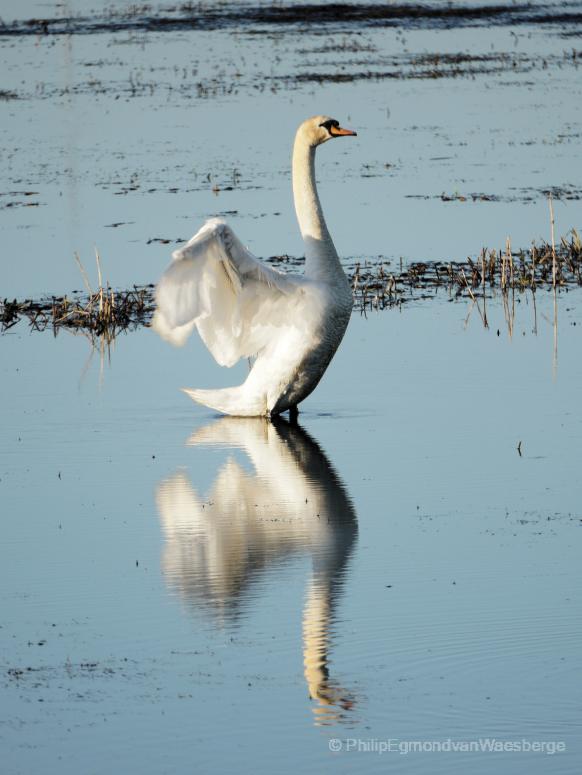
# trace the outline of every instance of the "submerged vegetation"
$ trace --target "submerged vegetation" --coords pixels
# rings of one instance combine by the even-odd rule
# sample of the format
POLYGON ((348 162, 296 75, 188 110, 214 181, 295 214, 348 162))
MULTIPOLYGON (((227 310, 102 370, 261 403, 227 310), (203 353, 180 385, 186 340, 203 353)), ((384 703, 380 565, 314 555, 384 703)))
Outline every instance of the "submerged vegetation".
MULTIPOLYGON (((483 322, 487 327, 486 300, 501 297, 505 306, 510 296, 528 291, 535 295, 537 290, 560 290, 582 285, 582 240, 574 228, 568 237, 563 237, 558 244, 543 242, 525 250, 513 251, 508 240, 504 250, 483 249, 477 259, 468 258, 463 262, 415 262, 407 265, 401 262, 398 270, 392 269, 390 261, 354 262, 347 269, 353 291, 355 309, 363 312, 398 307, 409 302, 432 298, 439 292, 447 293, 450 300, 469 299, 478 307, 483 322)), ((119 334, 149 325, 155 306, 154 285, 136 286, 129 290, 117 291, 102 282, 100 260, 97 254, 98 289, 93 290, 81 261, 76 256, 87 292, 76 291, 69 295, 44 297, 39 300, 4 300, 0 302, 0 330, 3 334, 22 320, 26 320, 33 331, 51 330, 56 336, 61 330, 87 335, 91 340, 109 343, 119 334)), ((304 260, 280 255, 267 260, 283 270, 301 265, 304 260)))

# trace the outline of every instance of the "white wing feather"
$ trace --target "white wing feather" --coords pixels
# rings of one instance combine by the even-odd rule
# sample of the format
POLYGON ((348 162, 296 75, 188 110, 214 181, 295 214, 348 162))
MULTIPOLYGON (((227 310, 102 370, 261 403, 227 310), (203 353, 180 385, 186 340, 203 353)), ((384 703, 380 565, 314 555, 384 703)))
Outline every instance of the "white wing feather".
POLYGON ((231 366, 242 357, 255 356, 273 339, 274 330, 288 323, 287 305, 281 302, 298 291, 303 278, 289 276, 269 267, 254 257, 242 244, 228 225, 221 218, 208 221, 186 245, 173 253, 173 260, 158 284, 156 291, 156 309, 152 326, 163 338, 176 345, 182 345, 196 326, 204 342, 218 363, 225 366, 231 366))

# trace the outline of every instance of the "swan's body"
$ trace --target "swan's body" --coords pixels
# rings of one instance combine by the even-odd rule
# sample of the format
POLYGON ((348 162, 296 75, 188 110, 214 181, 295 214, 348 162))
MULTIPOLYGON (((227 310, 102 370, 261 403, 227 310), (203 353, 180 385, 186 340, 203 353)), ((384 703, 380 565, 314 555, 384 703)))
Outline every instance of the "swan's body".
POLYGON ((243 416, 276 415, 287 410, 296 411, 297 405, 312 392, 319 382, 343 338, 352 310, 352 293, 324 219, 316 188, 314 165, 316 146, 336 136, 356 133, 340 129, 337 122, 322 115, 304 122, 298 129, 294 143, 292 168, 295 208, 305 247, 305 275, 285 274, 266 265, 248 252, 227 224, 221 219, 209 220, 185 246, 173 253, 173 261, 160 280, 156 295, 157 305, 153 326, 160 335, 174 344, 182 345, 195 326, 218 364, 231 366, 243 357, 254 357, 254 363, 246 381, 238 387, 215 390, 184 390, 196 401, 226 414, 243 416))

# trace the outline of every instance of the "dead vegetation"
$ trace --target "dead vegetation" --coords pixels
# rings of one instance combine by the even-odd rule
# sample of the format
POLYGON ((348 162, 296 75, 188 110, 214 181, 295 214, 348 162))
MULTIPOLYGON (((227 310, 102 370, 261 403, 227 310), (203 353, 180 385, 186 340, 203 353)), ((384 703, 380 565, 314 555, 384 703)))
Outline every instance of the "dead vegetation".
MULTIPOLYGON (((483 249, 477 258, 468 258, 462 262, 415 262, 406 264, 401 260, 397 269, 392 267, 392 262, 384 260, 353 262, 347 269, 353 291, 355 308, 361 311, 382 310, 435 297, 439 293, 445 293, 450 300, 469 299, 477 306, 483 322, 487 326, 486 300, 498 297, 509 307, 509 299, 527 291, 535 295, 537 290, 559 290, 582 286, 582 240, 575 228, 555 245, 553 231, 553 210, 550 198, 551 241, 534 244, 527 250, 513 251, 508 240, 504 249, 496 250, 483 249)), ((54 335, 64 330, 85 335, 94 342, 110 344, 117 335, 149 325, 155 306, 154 285, 136 286, 129 290, 115 290, 107 283, 103 284, 100 257, 96 252, 97 290, 93 289, 79 257, 75 255, 86 290, 62 296, 49 296, 36 300, 3 299, 0 303, 0 332, 5 333, 21 321, 27 321, 31 331, 52 331, 54 335)), ((288 256, 275 256, 266 260, 284 271, 301 266, 304 260, 288 256)))
POLYGON ((92 288, 86 271, 79 257, 75 256, 87 292, 76 291, 69 295, 44 297, 39 300, 27 299, 23 301, 5 299, 0 304, 0 330, 3 334, 23 319, 27 320, 31 331, 40 331, 51 330, 55 336, 62 330, 85 334, 93 343, 110 344, 118 334, 136 329, 148 324, 153 310, 153 285, 141 287, 134 286, 132 290, 116 291, 107 283, 103 284, 100 257, 96 250, 96 259, 98 286, 96 290, 92 288))
POLYGON ((28 299, 23 301, 4 299, 0 304, 0 329, 2 333, 10 329, 22 319, 27 319, 31 330, 38 331, 52 330, 55 335, 61 330, 89 333, 95 337, 104 337, 111 342, 120 332, 130 331, 147 324, 151 315, 153 303, 153 286, 139 287, 135 286, 132 290, 115 291, 108 286, 89 295, 78 292, 69 295, 45 297, 39 300, 28 299))
POLYGON ((577 231, 573 229, 568 237, 563 237, 558 246, 545 242, 534 244, 527 250, 513 251, 509 240, 503 250, 491 250, 484 248, 477 259, 468 258, 463 262, 414 262, 395 271, 386 263, 357 263, 350 274, 356 306, 362 309, 383 309, 415 300, 432 297, 439 291, 444 291, 453 299, 465 298, 476 299, 478 294, 483 298, 542 289, 548 290, 582 286, 582 241, 577 231))

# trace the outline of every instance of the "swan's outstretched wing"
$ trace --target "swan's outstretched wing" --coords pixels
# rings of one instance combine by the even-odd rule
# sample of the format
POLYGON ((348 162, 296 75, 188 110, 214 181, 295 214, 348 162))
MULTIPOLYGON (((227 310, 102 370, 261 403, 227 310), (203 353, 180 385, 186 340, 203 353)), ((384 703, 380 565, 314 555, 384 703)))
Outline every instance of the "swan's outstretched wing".
POLYGON ((151 325, 164 339, 181 346, 196 326, 204 342, 219 364, 229 367, 242 357, 254 356, 272 339, 274 328, 285 324, 285 317, 282 299, 296 293, 301 282, 300 278, 288 276, 266 265, 254 257, 242 244, 228 225, 221 219, 212 219, 184 246, 173 253, 173 260, 158 284, 156 292, 156 311, 151 325))

